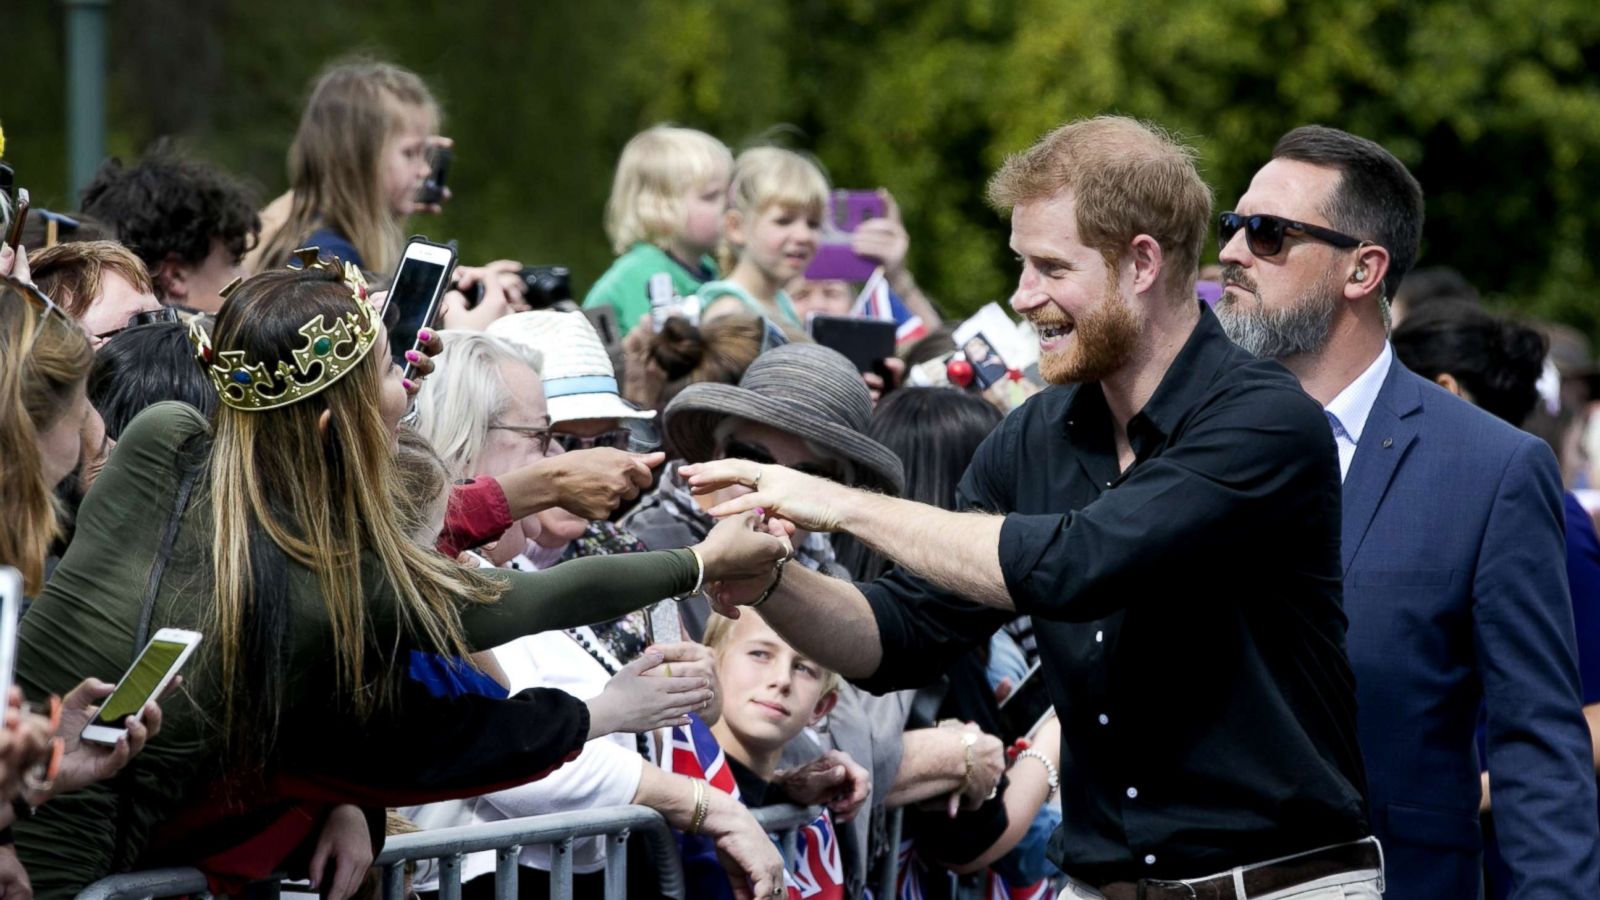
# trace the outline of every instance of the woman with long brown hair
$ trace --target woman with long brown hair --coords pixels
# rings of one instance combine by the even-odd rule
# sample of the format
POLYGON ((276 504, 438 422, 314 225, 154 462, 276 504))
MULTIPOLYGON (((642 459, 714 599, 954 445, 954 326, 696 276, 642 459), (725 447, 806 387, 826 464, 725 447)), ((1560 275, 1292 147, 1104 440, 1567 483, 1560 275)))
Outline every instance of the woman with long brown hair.
MULTIPOLYGON (((64 690, 85 674, 114 679, 129 664, 146 633, 168 626, 201 630, 206 638, 188 673, 189 692, 167 702, 166 730, 117 782, 62 799, 17 828, 18 847, 39 895, 63 895, 117 867, 143 860, 202 862, 265 826, 286 827, 285 805, 312 804, 301 837, 332 802, 387 806, 471 794, 536 778, 573 756, 590 736, 674 722, 710 694, 698 679, 639 677, 655 658, 622 673, 587 704, 558 691, 527 691, 509 700, 431 697, 405 680, 399 654, 413 648, 461 656, 543 629, 602 621, 717 579, 760 576, 788 552, 787 541, 737 521, 689 551, 579 560, 541 573, 469 570, 411 543, 391 499, 396 431, 407 404, 406 390, 387 353, 387 335, 352 268, 313 262, 306 269, 266 272, 247 281, 225 300, 212 334, 193 333, 200 362, 222 400, 212 423, 182 403, 157 404, 132 421, 79 514, 76 538, 24 624, 18 655, 18 679, 32 691, 64 690)), ((771 847, 727 847, 743 874, 769 891, 781 865, 771 847)))

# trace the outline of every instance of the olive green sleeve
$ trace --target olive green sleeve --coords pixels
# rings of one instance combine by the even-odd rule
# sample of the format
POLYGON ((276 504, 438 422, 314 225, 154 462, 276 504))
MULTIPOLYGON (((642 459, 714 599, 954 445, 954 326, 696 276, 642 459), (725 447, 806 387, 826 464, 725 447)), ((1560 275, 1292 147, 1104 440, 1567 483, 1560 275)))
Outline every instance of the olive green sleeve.
POLYGON ((532 633, 608 621, 663 599, 692 591, 699 574, 696 559, 688 549, 579 558, 536 573, 501 569, 482 571, 487 576, 505 582, 508 588, 499 602, 462 608, 461 619, 468 645, 476 650, 495 647, 532 633))

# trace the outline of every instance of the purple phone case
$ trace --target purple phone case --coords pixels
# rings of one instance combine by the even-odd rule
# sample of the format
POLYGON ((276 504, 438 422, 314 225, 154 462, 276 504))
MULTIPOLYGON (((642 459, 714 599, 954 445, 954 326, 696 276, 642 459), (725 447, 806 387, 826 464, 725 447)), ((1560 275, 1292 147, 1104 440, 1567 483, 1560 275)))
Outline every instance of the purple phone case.
POLYGON ((829 219, 830 227, 819 244, 816 254, 806 270, 805 277, 809 280, 840 280, 854 282, 866 282, 880 263, 876 260, 856 255, 851 251, 849 236, 863 221, 886 216, 886 203, 876 191, 856 191, 840 190, 834 192, 830 200, 829 219))

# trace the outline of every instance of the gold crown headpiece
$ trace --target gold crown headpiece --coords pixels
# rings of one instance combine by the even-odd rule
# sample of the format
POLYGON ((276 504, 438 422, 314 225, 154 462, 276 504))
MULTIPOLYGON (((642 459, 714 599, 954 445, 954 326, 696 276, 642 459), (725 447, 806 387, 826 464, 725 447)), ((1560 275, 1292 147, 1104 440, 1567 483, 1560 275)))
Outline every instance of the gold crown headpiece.
MULTIPOLYGON (((189 337, 202 368, 218 392, 222 404, 243 411, 261 411, 281 407, 311 397, 335 383, 361 362, 377 341, 380 332, 378 316, 368 300, 367 283, 358 268, 335 258, 323 262, 316 247, 299 249, 293 253, 302 268, 329 271, 339 275, 350 290, 357 308, 330 321, 328 315, 319 315, 297 329, 306 339, 305 345, 292 351, 292 362, 280 361, 270 373, 263 363, 249 361, 243 351, 215 352, 199 318, 190 324, 189 337)), ((220 292, 225 299, 237 288, 243 279, 237 279, 220 292)))

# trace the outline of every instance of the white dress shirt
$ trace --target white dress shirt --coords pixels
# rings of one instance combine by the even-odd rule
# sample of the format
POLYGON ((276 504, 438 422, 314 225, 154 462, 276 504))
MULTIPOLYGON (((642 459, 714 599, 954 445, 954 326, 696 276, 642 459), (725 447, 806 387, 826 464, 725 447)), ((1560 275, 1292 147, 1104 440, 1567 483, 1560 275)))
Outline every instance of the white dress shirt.
POLYGON ((1325 410, 1336 441, 1342 479, 1346 477, 1371 410, 1391 368, 1393 357, 1391 346, 1385 342, 1382 352, 1370 366, 1327 404, 1325 410))

